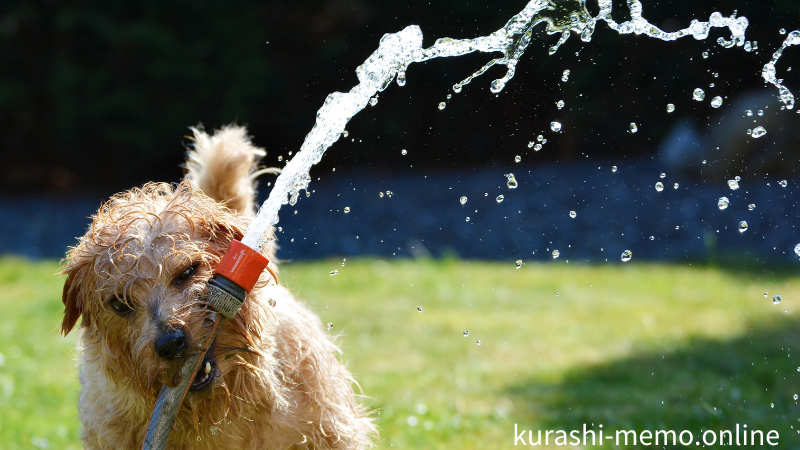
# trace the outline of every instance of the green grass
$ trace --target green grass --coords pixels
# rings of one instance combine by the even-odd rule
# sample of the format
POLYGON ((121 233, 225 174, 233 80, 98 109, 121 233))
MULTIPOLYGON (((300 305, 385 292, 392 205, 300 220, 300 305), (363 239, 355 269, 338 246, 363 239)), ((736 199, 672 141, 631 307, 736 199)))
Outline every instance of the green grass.
MULTIPOLYGON (((513 447, 515 422, 522 429, 580 429, 583 423, 603 424, 605 430, 648 429, 700 430, 733 428, 746 422, 750 429, 779 430, 781 448, 797 448, 800 408, 791 396, 800 392, 800 359, 792 356, 800 342, 799 278, 786 271, 773 273, 756 267, 748 270, 636 263, 583 266, 560 262, 526 265, 517 271, 512 263, 445 261, 386 261, 367 259, 340 264, 340 260, 284 265, 280 279, 340 334, 345 360, 360 382, 381 429, 380 448, 481 449, 513 447), (784 301, 776 306, 769 299, 779 293, 784 301)), ((61 280, 54 276, 57 264, 0 259, 0 303, 6 316, 0 328, 0 351, 5 357, 0 369, 0 448, 31 448, 35 439, 46 439, 52 448, 78 448, 78 422, 75 410, 77 384, 72 337, 65 339, 50 331, 59 324, 61 280)))

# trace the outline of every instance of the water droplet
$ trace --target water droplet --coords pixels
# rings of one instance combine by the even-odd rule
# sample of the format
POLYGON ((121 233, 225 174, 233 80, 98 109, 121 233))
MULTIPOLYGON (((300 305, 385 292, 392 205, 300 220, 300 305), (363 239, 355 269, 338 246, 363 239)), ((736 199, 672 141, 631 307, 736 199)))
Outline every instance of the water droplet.
POLYGON ((501 79, 495 79, 490 85, 490 91, 495 94, 499 93, 503 89, 505 85, 505 81, 501 79))
POLYGON ((460 196, 460 203, 463 205, 468 202, 466 201, 468 200, 466 196, 462 196, 461 198, 460 196))
POLYGON ((638 132, 638 127, 636 123, 630 123, 629 127, 630 129, 630 133, 634 134, 638 132))
POLYGON ((781 180, 780 182, 779 180, 779 185, 784 188, 787 187, 788 183, 787 180, 781 180))
POLYGON ((615 173, 616 173, 618 169, 617 166, 612 166, 612 172, 615 173))
POLYGON ((515 162, 517 163, 521 162, 521 158, 522 159, 520 155, 516 155, 515 158, 515 162))
POLYGON ((424 308, 422 306, 418 306, 417 309, 418 312, 420 313, 424 312, 424 308))
POLYGON ((464 338, 465 337, 468 337, 469 335, 469 330, 465 330, 463 333, 464 338))
POLYGON ((334 270, 330 272, 330 276, 334 276, 338 274, 338 270, 334 270))
POLYGON ((334 327, 333 323, 327 323, 327 329, 329 330, 333 329, 333 325, 334 327))
POLYGON ((651 235, 649 238, 651 241, 654 241, 655 237, 651 235))
POLYGON ((720 210, 725 210, 723 209, 729 208, 728 207, 730 203, 729 199, 726 197, 720 197, 718 201, 718 206, 720 210))
POLYGON ((515 267, 516 269, 520 269, 524 264, 525 263, 521 260, 517 260, 515 263, 515 267))
POLYGON ((401 155, 405 156, 408 153, 406 149, 402 149, 401 151, 401 155))
POLYGON ((279 163, 281 161, 283 161, 283 156, 281 155, 279 155, 277 159, 278 159, 279 163))
POLYGON ((723 102, 723 100, 721 96, 717 96, 712 99, 711 103, 710 103, 713 108, 718 108, 722 106, 723 102))
POLYGON ((675 111, 675 105, 671 103, 669 103, 666 108, 668 113, 671 113, 675 111))
POLYGON ((659 182, 658 182, 655 184, 655 188, 657 192, 662 192, 664 188, 663 183, 659 182))
POLYGON ((518 183, 514 176, 514 174, 507 174, 506 176, 508 180, 507 183, 508 188, 512 189, 516 189, 518 187, 518 183))
POLYGON ((463 86, 460 84, 455 84, 452 88, 455 93, 460 93, 462 89, 463 86))
POLYGON ((271 307, 275 307, 276 305, 276 301, 272 298, 271 297, 268 301, 268 302, 271 307))
POLYGON ((557 250, 553 250, 552 253, 552 257, 553 259, 557 259, 560 255, 560 252, 557 250))
POLYGON ((705 164, 703 165, 707 164, 707 160, 703 159, 705 160, 702 160, 702 164, 705 164))
POLYGON ((781 303, 782 300, 780 295, 776 295, 772 297, 772 303, 776 305, 781 303))
POLYGON ((569 217, 572 218, 576 218, 577 214, 575 211, 570 211, 569 213, 569 217))
POLYGON ((201 441, 201 437, 198 435, 196 438, 197 441, 201 441))
POLYGON ((793 398, 796 402, 800 397, 800 396, 797 395, 799 394, 795 394, 794 393, 793 398))
POLYGON ((344 211, 345 215, 346 214, 350 212, 350 207, 345 207, 343 211, 344 211))
POLYGON ((556 105, 558 109, 562 109, 565 105, 565 102, 563 100, 559 100, 556 104, 556 105))
POLYGON ((378 100, 377 95, 376 97, 372 97, 369 101, 369 105, 371 106, 375 106, 378 102, 378 100))
POLYGON ((703 89, 699 88, 698 88, 693 91, 693 100, 698 101, 703 101, 705 97, 705 93, 703 89))
POLYGON ((621 259, 623 262, 627 262, 631 260, 632 256, 632 252, 629 250, 625 250, 621 255, 621 259))
POLYGON ((660 175, 660 178, 663 179, 666 177, 666 174, 662 172, 660 175))
POLYGON ((216 427, 212 426, 213 427, 210 427, 211 434, 214 436, 217 436, 219 431, 220 430, 216 427))
POLYGON ((533 141, 529 141, 528 146, 527 144, 528 148, 533 148, 535 144, 535 142, 533 141))
POLYGON ((542 144, 538 144, 538 142, 534 147, 534 151, 538 151, 537 152, 541 150, 542 148, 542 144))
POLYGON ((753 111, 749 109, 745 110, 745 112, 746 116, 750 117, 753 116, 753 111))
POLYGON ((728 180, 728 185, 731 190, 737 190, 739 189, 739 185, 738 181, 734 179, 735 180, 728 180))
POLYGON ((563 71, 562 78, 561 77, 562 82, 567 82, 570 74, 570 70, 568 69, 563 71))
POLYGON ((768 296, 768 292, 765 292, 764 294, 764 298, 767 298, 768 296))
POLYGON ((796 255, 800 257, 800 244, 797 244, 794 249, 794 251, 796 254, 796 255))
POLYGON ((440 102, 438 105, 438 109, 440 110, 444 110, 446 107, 446 103, 444 102, 440 102))
POLYGON ((478 346, 482 345, 481 340, 477 340, 477 345, 480 345, 478 346))
POLYGON ((762 110, 758 110, 757 114, 758 116, 762 116, 764 115, 764 111, 762 110))
POLYGON ((675 182, 677 183, 674 183, 673 187, 676 191, 679 187, 679 183, 675 182))
POLYGON ((502 195, 498 195, 496 198, 496 202, 499 203, 503 202, 504 198, 504 196, 502 195))
POLYGON ((786 34, 786 30, 785 28, 781 28, 779 31, 780 34, 782 35, 786 34))
POLYGON ((342 133, 342 135, 345 139, 346 138, 349 136, 349 132, 348 130, 344 130, 342 133))
POLYGON ((741 233, 745 232, 748 228, 749 226, 746 221, 742 220, 744 221, 740 221, 738 227, 739 232, 741 233))
POLYGON ((703 59, 707 59, 709 57, 709 53, 707 51, 704 51, 703 53, 702 51, 702 55, 703 59))
POLYGON ((759 126, 752 130, 753 131, 749 134, 754 138, 759 138, 763 136, 768 133, 767 132, 766 130, 763 126, 759 126))
POLYGON ((544 139, 543 135, 538 135, 537 138, 536 138, 538 142, 543 142, 543 141, 547 142, 544 139))
POLYGON ((470 220, 470 218, 468 215, 465 220, 467 222, 471 221, 470 220))
POLYGON ((773 408, 774 408, 774 403, 770 403, 770 407, 773 408))
POLYGON ((562 128, 561 122, 553 121, 550 125, 552 131, 556 132, 560 132, 562 128))
POLYGON ((748 210, 753 211, 756 207, 756 205, 754 204, 749 204, 748 206, 748 210))
POLYGON ((384 193, 383 192, 379 192, 379 197, 382 198, 384 197, 384 193))

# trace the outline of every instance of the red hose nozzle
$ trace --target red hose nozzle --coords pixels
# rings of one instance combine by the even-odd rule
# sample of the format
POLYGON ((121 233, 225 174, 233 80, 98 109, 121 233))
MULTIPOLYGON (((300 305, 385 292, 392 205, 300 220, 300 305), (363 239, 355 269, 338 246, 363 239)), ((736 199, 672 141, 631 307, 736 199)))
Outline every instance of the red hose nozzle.
POLYGON ((208 291, 207 300, 212 307, 226 318, 233 318, 241 307, 245 300, 247 294, 254 286, 264 269, 269 263, 268 259, 256 251, 237 240, 233 240, 228 249, 215 270, 215 274, 208 282, 208 291))
POLYGON ((225 254, 215 270, 216 274, 223 276, 245 290, 249 292, 254 286, 261 274, 270 261, 260 253, 237 240, 233 240, 225 254))

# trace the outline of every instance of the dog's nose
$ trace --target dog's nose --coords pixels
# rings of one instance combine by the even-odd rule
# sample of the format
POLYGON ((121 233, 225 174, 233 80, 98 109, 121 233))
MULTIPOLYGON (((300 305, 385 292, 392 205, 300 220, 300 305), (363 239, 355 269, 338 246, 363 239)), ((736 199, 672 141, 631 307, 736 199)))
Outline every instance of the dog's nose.
POLYGON ((162 358, 168 360, 172 360, 181 358, 188 346, 188 342, 185 333, 182 329, 172 330, 173 331, 166 332, 155 341, 155 349, 157 354, 162 358))

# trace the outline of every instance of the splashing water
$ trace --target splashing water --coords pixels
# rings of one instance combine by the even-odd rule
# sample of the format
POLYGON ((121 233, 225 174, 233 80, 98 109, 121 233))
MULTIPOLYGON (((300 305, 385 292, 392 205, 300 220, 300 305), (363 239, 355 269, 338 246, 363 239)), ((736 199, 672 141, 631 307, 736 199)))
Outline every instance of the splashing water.
POLYGON ((795 97, 787 87, 782 84, 784 80, 776 78, 776 64, 781 57, 785 49, 791 46, 800 45, 800 30, 791 31, 782 45, 773 55, 772 59, 763 67, 762 76, 765 82, 773 84, 779 91, 779 99, 784 104, 786 109, 794 109, 795 97))
MULTIPOLYGON (((305 139, 300 150, 283 169, 267 199, 241 241, 253 249, 262 249, 268 228, 278 223, 278 211, 283 204, 296 204, 301 190, 306 190, 311 180, 309 173, 311 167, 320 161, 324 152, 342 136, 350 119, 364 108, 394 80, 402 87, 406 82, 406 69, 411 63, 427 61, 434 58, 459 56, 475 52, 492 53, 497 52, 503 55, 490 61, 473 74, 453 86, 454 92, 459 93, 463 87, 495 65, 505 65, 507 70, 504 76, 491 82, 490 91, 498 94, 514 75, 517 63, 533 39, 534 28, 544 22, 546 34, 561 34, 559 41, 549 49, 549 54, 553 54, 566 42, 573 31, 580 35, 582 41, 589 43, 598 21, 604 21, 613 30, 621 34, 642 34, 665 41, 671 41, 690 35, 699 40, 707 38, 711 28, 728 28, 732 34, 730 39, 719 38, 717 42, 725 48, 745 45, 744 33, 749 23, 745 17, 725 17, 719 12, 712 13, 708 22, 693 20, 689 27, 675 32, 665 32, 642 17, 642 3, 638 0, 628 0, 627 5, 632 19, 619 23, 612 19, 612 0, 597 0, 601 11, 593 18, 586 8, 586 0, 532 0, 502 28, 489 35, 470 39, 440 38, 429 48, 422 48, 422 32, 418 26, 412 25, 399 32, 382 36, 378 49, 355 71, 360 82, 347 93, 336 92, 329 95, 317 113, 316 123, 305 139)), ((800 32, 792 32, 782 47, 764 69, 765 80, 768 73, 774 74, 774 66, 784 48, 800 43, 800 32)), ((789 90, 781 87, 777 81, 783 99, 789 90)), ((569 72, 565 72, 564 78, 568 78, 569 72)))

